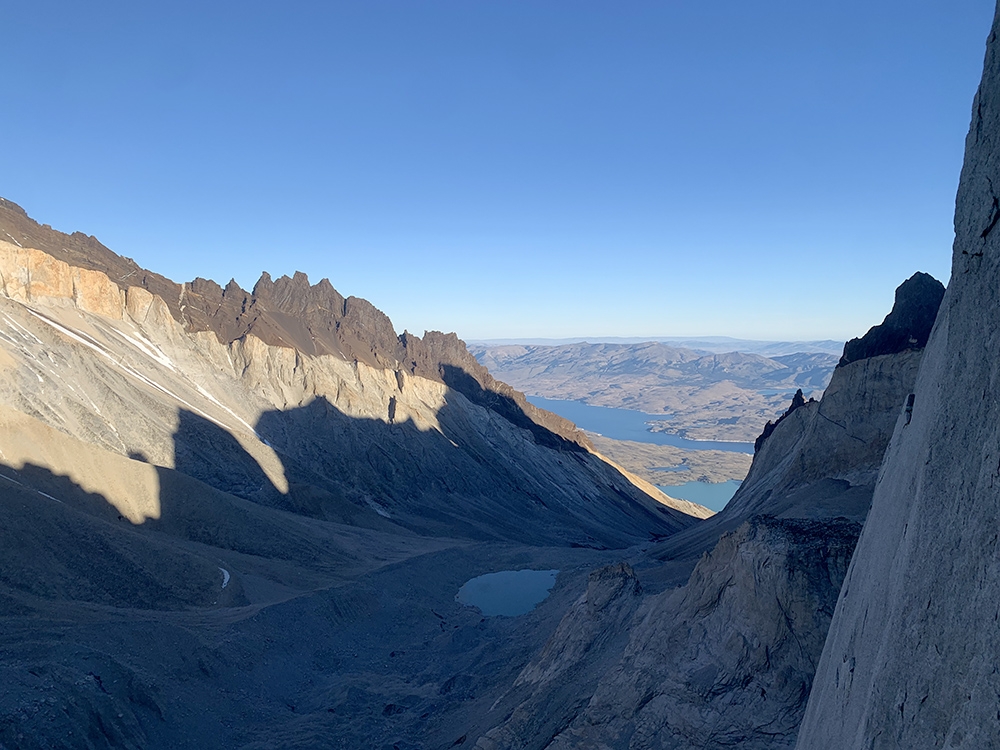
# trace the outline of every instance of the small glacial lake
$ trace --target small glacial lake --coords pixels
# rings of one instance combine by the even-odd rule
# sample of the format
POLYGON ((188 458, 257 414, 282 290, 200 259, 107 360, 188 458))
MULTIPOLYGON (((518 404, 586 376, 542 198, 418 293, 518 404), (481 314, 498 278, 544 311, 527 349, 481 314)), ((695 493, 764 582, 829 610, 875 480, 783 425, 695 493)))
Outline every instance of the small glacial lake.
POLYGON ((660 490, 672 497, 690 501, 704 506, 714 511, 721 511, 733 496, 741 484, 739 480, 730 480, 720 483, 710 483, 698 481, 694 481, 679 485, 669 486, 659 486, 660 490))
POLYGON ((547 598, 555 582, 558 570, 514 570, 485 574, 469 580, 461 587, 456 595, 456 600, 464 605, 478 608, 484 615, 491 616, 501 615, 512 616, 526 614, 547 598))
POLYGON ((689 450, 717 450, 753 454, 753 443, 692 440, 660 432, 650 432, 648 421, 669 421, 670 416, 665 414, 654 415, 632 410, 588 405, 576 401, 560 400, 529 396, 528 401, 534 405, 569 419, 582 429, 613 439, 666 445, 689 450))

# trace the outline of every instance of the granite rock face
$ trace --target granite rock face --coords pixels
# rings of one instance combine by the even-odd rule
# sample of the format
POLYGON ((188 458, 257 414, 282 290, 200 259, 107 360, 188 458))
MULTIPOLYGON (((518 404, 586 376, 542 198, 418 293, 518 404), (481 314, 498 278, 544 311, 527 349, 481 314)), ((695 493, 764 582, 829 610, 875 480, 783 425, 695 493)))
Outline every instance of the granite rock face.
POLYGON ((1000 684, 995 656, 1000 650, 1000 568, 998 552, 1000 518, 1000 418, 995 384, 1000 380, 1000 232, 994 231, 1000 214, 997 186, 1000 180, 1000 17, 996 18, 988 40, 983 79, 975 99, 956 205, 952 277, 919 369, 910 419, 901 414, 885 459, 869 516, 843 586, 796 746, 804 750, 855 748, 1000 748, 1000 716, 997 712, 1000 684))

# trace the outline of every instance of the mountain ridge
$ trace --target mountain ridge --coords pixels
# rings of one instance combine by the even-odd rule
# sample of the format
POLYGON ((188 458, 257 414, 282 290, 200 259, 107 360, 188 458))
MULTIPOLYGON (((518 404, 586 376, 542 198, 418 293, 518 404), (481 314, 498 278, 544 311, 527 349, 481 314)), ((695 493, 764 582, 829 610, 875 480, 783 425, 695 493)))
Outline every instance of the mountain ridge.
POLYGON ((302 271, 273 280, 266 271, 250 293, 231 280, 225 287, 203 277, 179 284, 137 265, 133 260, 114 253, 95 238, 78 232, 68 235, 34 221, 21 206, 0 197, 0 230, 21 249, 23 243, 71 266, 102 273, 121 291, 137 286, 162 299, 173 318, 191 333, 211 331, 221 344, 229 344, 251 333, 268 345, 289 347, 308 355, 329 353, 378 367, 392 368, 447 384, 534 431, 539 439, 548 439, 546 431, 588 450, 588 439, 567 420, 532 406, 518 391, 496 380, 476 362, 456 334, 427 331, 422 339, 406 332, 397 336, 389 318, 368 301, 354 296, 343 297, 326 278, 313 285, 302 271))

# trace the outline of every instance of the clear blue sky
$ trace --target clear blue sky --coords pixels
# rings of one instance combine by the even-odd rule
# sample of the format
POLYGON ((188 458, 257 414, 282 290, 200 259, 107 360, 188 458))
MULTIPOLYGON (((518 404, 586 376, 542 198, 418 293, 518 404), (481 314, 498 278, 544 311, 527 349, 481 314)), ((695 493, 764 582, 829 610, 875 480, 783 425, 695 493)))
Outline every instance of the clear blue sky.
POLYGON ((261 271, 328 277, 343 294, 366 297, 391 316, 398 330, 453 329, 466 338, 568 336, 729 335, 756 338, 844 338, 861 334, 888 312, 895 286, 917 269, 948 279, 955 189, 994 4, 988 0, 779 1, 367 0, 352 2, 32 2, 3 8, 0 193, 58 229, 94 234, 112 249, 180 282, 201 276, 252 286, 261 271))

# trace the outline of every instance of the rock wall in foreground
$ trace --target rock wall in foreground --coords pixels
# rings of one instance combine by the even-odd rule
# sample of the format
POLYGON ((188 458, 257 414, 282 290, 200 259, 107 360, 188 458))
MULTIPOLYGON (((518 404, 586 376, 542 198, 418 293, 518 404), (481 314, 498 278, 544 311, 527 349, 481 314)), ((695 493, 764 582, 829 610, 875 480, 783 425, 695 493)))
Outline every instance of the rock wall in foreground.
POLYGON ((1000 643, 1000 342, 1000 134, 1000 26, 996 19, 989 38, 982 83, 975 99, 957 201, 952 277, 920 368, 910 422, 901 414, 888 450, 870 512, 839 599, 798 740, 800 750, 943 748, 979 749, 1000 747, 1000 671, 997 666, 1000 643))

